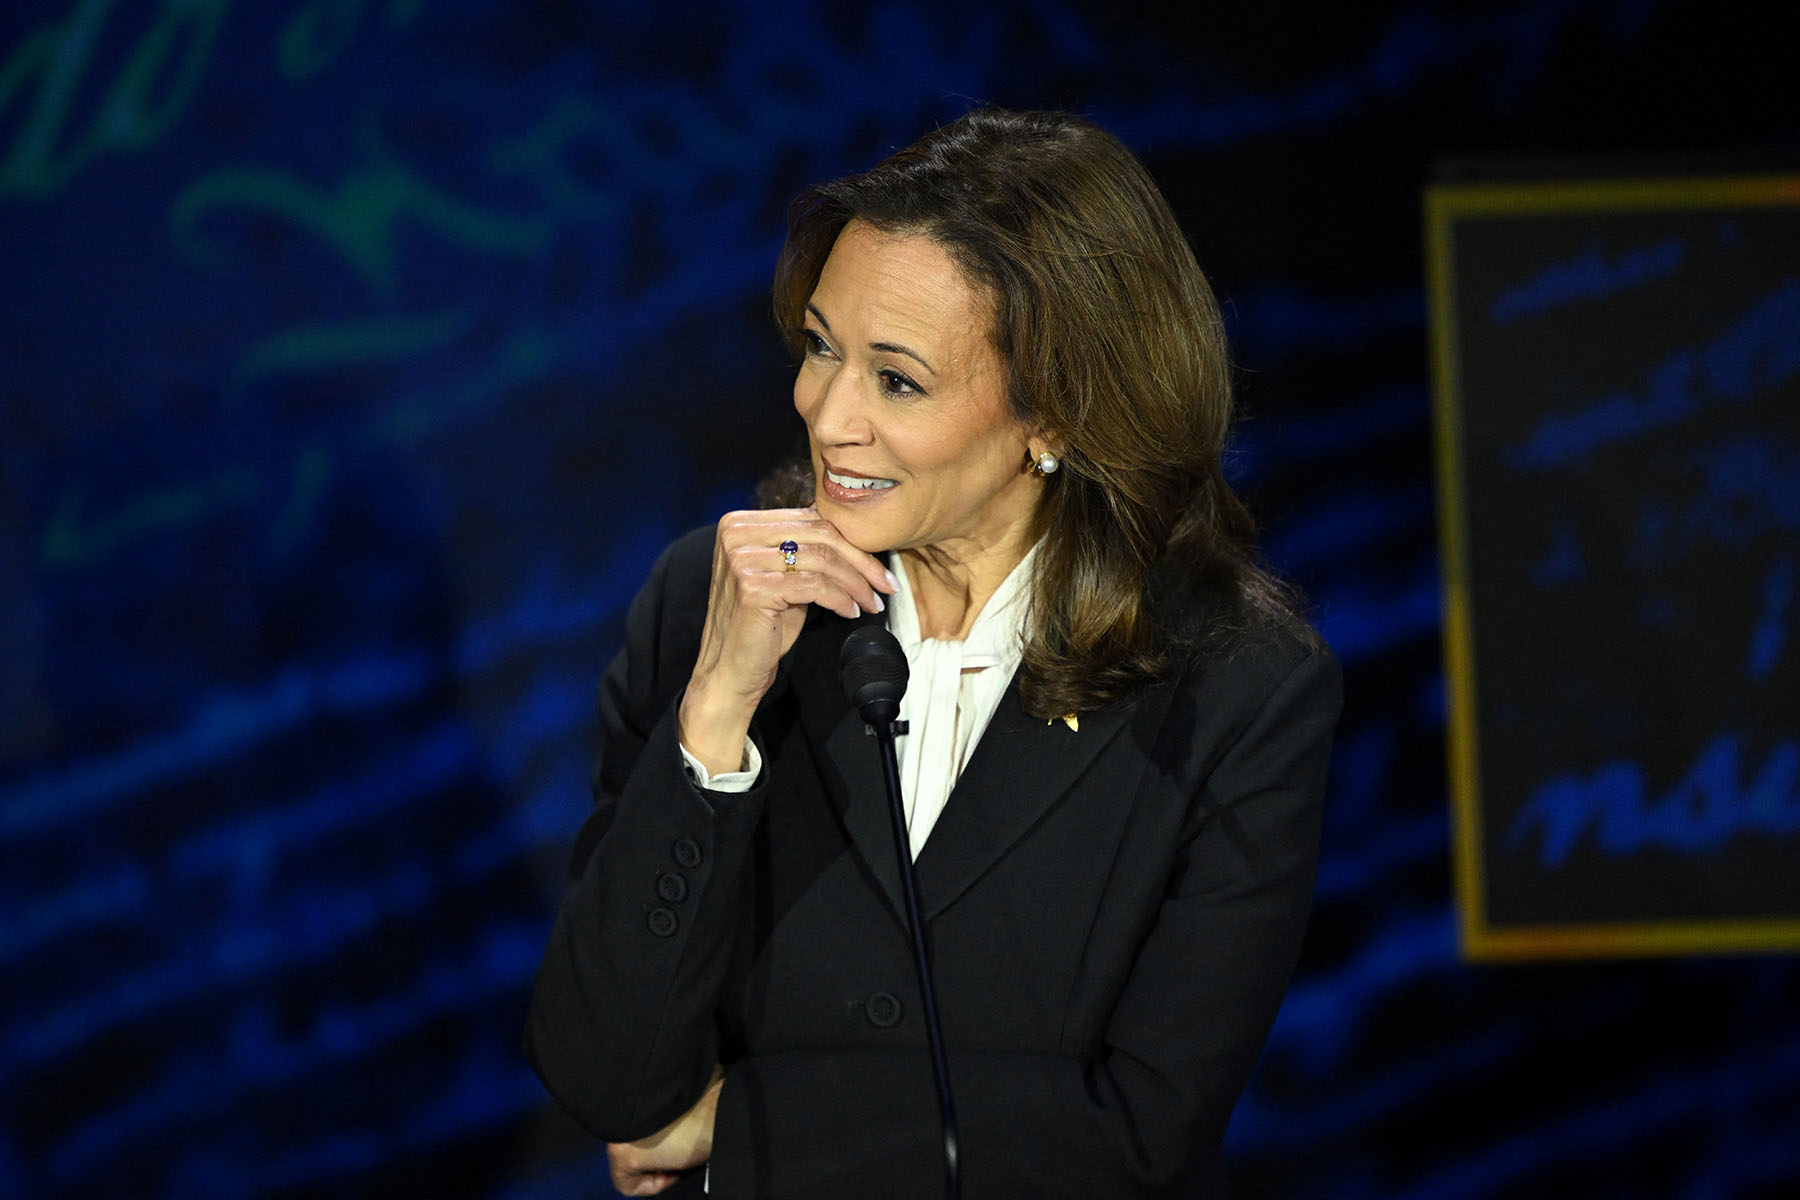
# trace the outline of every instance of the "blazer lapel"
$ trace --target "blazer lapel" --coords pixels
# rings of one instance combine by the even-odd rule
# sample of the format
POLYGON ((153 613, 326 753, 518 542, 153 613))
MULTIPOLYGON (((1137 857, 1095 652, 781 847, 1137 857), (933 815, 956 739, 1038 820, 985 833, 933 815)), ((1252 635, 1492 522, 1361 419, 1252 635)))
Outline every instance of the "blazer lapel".
MULTIPOLYGON (((1150 689, 1136 698, 1081 714, 1077 731, 1058 719, 1049 723, 1024 713, 1015 675, 917 860, 921 905, 927 922, 961 896, 1072 788, 1090 764, 1133 718, 1157 724, 1170 695, 1167 685, 1150 689)), ((815 751, 818 767, 855 854, 885 896, 896 919, 904 926, 904 906, 890 813, 875 739, 842 692, 837 656, 843 640, 856 625, 883 619, 870 613, 853 623, 825 614, 804 629, 790 654, 787 674, 807 740, 815 751)))
POLYGON ((927 922, 954 902, 1043 817, 1071 789, 1085 769, 1116 736, 1137 706, 1131 701, 1080 714, 1078 731, 1059 719, 1047 723, 1023 710, 1015 675, 917 859, 922 906, 927 922))

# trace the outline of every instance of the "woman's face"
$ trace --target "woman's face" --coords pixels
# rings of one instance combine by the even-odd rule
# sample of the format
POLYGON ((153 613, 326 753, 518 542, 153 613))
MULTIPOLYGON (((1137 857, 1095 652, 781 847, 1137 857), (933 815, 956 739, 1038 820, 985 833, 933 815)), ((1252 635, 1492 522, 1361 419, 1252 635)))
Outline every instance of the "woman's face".
POLYGON ((807 352, 794 386, 795 407, 808 425, 818 508, 854 545, 871 552, 931 547, 959 560, 995 554, 1022 554, 1041 482, 1022 471, 1029 431, 1013 416, 1005 399, 1006 369, 991 342, 988 298, 968 285, 945 249, 924 236, 891 236, 852 220, 834 244, 806 310, 803 338, 807 352))

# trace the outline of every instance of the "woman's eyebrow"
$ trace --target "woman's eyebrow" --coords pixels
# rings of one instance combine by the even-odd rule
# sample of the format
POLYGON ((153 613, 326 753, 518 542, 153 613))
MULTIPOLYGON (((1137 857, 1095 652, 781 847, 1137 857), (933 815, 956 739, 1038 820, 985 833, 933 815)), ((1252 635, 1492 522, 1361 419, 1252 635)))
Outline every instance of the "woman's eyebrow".
POLYGON ((925 367, 927 371, 935 374, 935 368, 918 354, 909 348, 901 344, 882 342, 870 343, 870 348, 878 351, 901 354, 913 359, 925 367))
MULTIPOLYGON (((885 342, 874 342, 869 344, 871 349, 878 351, 899 354, 912 358, 930 372, 936 375, 936 369, 917 352, 902 344, 885 342)), ((827 335, 832 332, 830 323, 814 303, 809 301, 805 307, 820 323, 827 335)))

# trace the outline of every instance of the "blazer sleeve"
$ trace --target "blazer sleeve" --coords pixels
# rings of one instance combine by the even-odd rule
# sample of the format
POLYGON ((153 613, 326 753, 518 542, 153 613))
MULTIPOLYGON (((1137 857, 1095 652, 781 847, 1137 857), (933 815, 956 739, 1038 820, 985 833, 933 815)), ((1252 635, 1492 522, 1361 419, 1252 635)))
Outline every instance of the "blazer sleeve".
MULTIPOLYGON (((966 1195, 1105 1196, 1219 1195, 1225 1189, 1219 1149, 1229 1117, 1267 1036, 1299 952, 1311 899, 1331 738, 1341 704, 1341 673, 1329 651, 1320 648, 1269 672, 1242 730, 1194 787, 1187 826, 1163 900, 1104 1033, 1104 1045, 1088 1062, 1060 1054, 948 1051, 961 1137, 961 1171, 966 1195)), ((943 1173, 935 1091, 917 1050, 865 1049, 754 1056, 729 1067, 718 1107, 710 1186, 714 1197, 927 1194, 943 1173)))
POLYGON ((659 1130, 690 1107, 709 1083, 720 1049, 714 1010, 745 906, 731 900, 742 888, 754 830, 763 804, 763 780, 742 793, 704 792, 688 776, 680 753, 676 712, 703 614, 709 556, 696 533, 665 552, 627 614, 627 646, 611 665, 599 689, 604 745, 595 778, 596 806, 577 837, 567 888, 532 990, 525 1039, 525 1054, 555 1100, 591 1133, 607 1141, 631 1141, 659 1130))

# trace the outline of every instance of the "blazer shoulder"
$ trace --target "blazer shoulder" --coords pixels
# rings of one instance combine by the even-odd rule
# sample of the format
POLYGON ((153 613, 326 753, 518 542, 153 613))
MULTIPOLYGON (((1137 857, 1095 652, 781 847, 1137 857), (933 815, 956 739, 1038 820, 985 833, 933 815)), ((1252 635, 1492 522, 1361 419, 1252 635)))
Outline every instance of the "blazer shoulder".
POLYGON ((1178 758, 1194 753, 1196 743, 1211 747, 1199 759, 1206 762, 1263 724, 1317 730, 1327 741, 1344 707, 1342 668, 1327 642, 1300 617, 1289 613, 1261 614, 1246 622, 1240 609, 1221 604, 1191 616, 1228 623, 1211 635, 1187 642, 1178 656, 1168 721, 1162 732, 1167 744, 1183 746, 1178 758))
POLYGON ((1297 617, 1285 617, 1253 630, 1243 632, 1216 646, 1201 651, 1188 667, 1189 677, 1209 687, 1223 686, 1261 696, 1269 694, 1285 684, 1311 680, 1310 686, 1341 694, 1342 669, 1332 649, 1316 631, 1297 617))
POLYGON ((1216 686, 1229 682, 1233 687, 1261 692, 1272 688, 1301 667, 1334 680, 1341 678, 1341 669, 1329 645, 1310 624, 1293 611, 1256 609, 1233 591, 1223 587, 1210 587, 1161 598, 1158 614, 1173 635, 1176 661, 1187 687, 1216 686))
POLYGON ((1291 795, 1304 813, 1316 813, 1322 804, 1331 746, 1344 703, 1341 666, 1327 644, 1305 624, 1294 618, 1273 622, 1255 631, 1193 648, 1181 658, 1174 678, 1166 682, 1166 705, 1154 733, 1142 739, 1149 756, 1167 780, 1190 799, 1182 837, 1197 833, 1222 805, 1257 796, 1291 795))
POLYGON ((624 648, 614 662, 603 685, 632 698, 632 706, 659 710, 691 672, 704 625, 710 582, 713 529, 703 528, 691 531, 668 545, 658 556, 627 611, 624 648))
POLYGON ((710 588, 712 555, 716 537, 716 527, 703 525, 683 534, 665 548, 651 574, 659 581, 660 597, 665 605, 687 606, 697 601, 703 608, 710 588))

